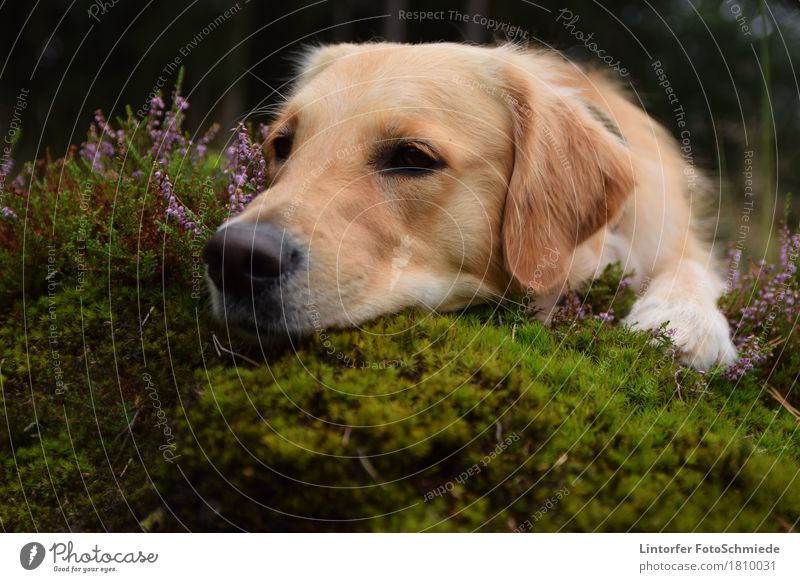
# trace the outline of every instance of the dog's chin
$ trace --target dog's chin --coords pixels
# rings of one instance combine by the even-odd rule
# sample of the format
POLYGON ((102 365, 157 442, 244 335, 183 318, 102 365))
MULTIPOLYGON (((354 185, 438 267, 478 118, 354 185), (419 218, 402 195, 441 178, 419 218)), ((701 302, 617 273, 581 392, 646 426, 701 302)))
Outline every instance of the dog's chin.
POLYGON ((260 306, 255 309, 251 301, 248 306, 242 303, 223 299, 222 294, 212 292, 211 302, 214 319, 225 328, 226 332, 254 350, 269 353, 281 352, 297 346, 312 335, 314 329, 300 324, 294 309, 284 309, 280 304, 268 310, 260 306))
POLYGON ((247 320, 237 319, 232 321, 228 319, 220 320, 228 329, 245 343, 254 349, 260 348, 271 353, 285 350, 298 345, 311 335, 307 332, 289 328, 281 321, 265 321, 251 319, 247 320))

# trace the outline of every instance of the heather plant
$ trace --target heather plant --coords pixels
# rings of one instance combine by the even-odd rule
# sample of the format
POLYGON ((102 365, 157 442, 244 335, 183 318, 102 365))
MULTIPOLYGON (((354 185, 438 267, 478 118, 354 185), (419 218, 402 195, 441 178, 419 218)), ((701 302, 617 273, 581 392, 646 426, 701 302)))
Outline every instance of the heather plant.
MULTIPOLYGON (((798 370, 798 361, 795 356, 800 348, 794 330, 800 316, 800 281, 797 267, 800 260, 800 232, 792 232, 786 222, 779 232, 779 260, 777 264, 770 264, 763 260, 756 263, 749 261, 743 273, 734 268, 731 287, 721 301, 725 313, 732 325, 735 343, 739 352, 739 361, 724 372, 724 376, 733 382, 747 375, 758 376, 768 383, 775 376, 788 378, 798 370)), ((732 264, 737 265, 741 262, 741 251, 733 251, 730 256, 732 264)))
MULTIPOLYGON (((260 144, 260 139, 253 140, 247 127, 244 123, 239 123, 234 131, 236 136, 235 143, 227 149, 228 163, 224 171, 231 178, 227 190, 229 197, 229 209, 234 215, 242 211, 244 207, 256 195, 267 187, 268 183, 266 164, 260 144)), ((267 138, 268 126, 261 124, 259 130, 262 140, 267 138)))
POLYGON ((552 318, 556 326, 569 325, 589 318, 594 318, 602 322, 610 323, 623 319, 629 312, 636 298, 630 284, 633 273, 624 273, 619 263, 613 263, 607 266, 599 278, 586 284, 580 289, 568 289, 559 303, 552 318))
MULTIPOLYGON (((153 97, 145 120, 136 119, 129 108, 125 119, 118 119, 116 128, 99 110, 80 149, 71 149, 63 159, 29 164, 10 185, 0 221, 0 262, 13 279, 3 290, 8 302, 22 290, 22 260, 33 266, 47 264, 48 254, 64 261, 63 268, 69 270, 77 265, 93 271, 105 269, 122 278, 118 281, 147 280, 166 270, 186 282, 193 273, 182 268, 202 237, 232 215, 238 213, 255 193, 266 188, 265 162, 259 147, 261 138, 251 136, 248 126, 240 123, 228 156, 220 155, 207 147, 218 131, 216 125, 195 141, 182 129, 189 104, 176 88, 169 110, 160 96, 153 97), (23 224, 27 225, 24 249, 22 244, 23 224), (220 204, 223 192, 230 204, 220 204)), ((29 277, 26 285, 35 285, 35 278, 29 277)))
POLYGON ((195 140, 183 127, 190 104, 176 90, 169 100, 154 97, 143 120, 127 115, 111 121, 98 112, 83 144, 60 159, 24 164, 7 186, 0 215, 0 301, 6 318, 0 333, 0 453, 0 524, 4 530, 358 530, 511 531, 531 521, 534 530, 685 530, 783 531, 798 527, 800 448, 794 381, 800 362, 793 328, 798 316, 798 234, 785 229, 779 264, 750 263, 721 301, 743 359, 732 368, 701 373, 681 366, 667 326, 654 333, 632 333, 619 323, 635 299, 629 276, 614 264, 597 280, 567 294, 549 327, 521 314, 515 301, 447 314, 403 313, 373 321, 360 330, 328 330, 324 340, 336 346, 336 357, 317 335, 285 352, 255 353, 209 318, 203 287, 202 244, 215 229, 270 183, 260 145, 268 128, 239 123, 218 148, 212 131, 195 140), (530 521, 556 490, 568 492, 553 509, 530 521))

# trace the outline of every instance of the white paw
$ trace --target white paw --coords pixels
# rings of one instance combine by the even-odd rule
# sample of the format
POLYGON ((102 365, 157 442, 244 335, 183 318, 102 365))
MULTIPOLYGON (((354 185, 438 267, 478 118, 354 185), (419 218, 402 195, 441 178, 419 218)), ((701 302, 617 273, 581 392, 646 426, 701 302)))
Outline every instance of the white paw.
POLYGON ((645 330, 658 329, 663 322, 668 322, 667 328, 675 330, 672 340, 681 351, 683 362, 697 369, 706 370, 715 364, 731 365, 737 358, 736 350, 731 342, 728 322, 715 305, 692 301, 669 301, 657 296, 646 296, 635 303, 631 312, 625 321, 632 329, 645 330))
POLYGON ((561 296, 557 293, 541 296, 537 295, 533 303, 529 308, 529 314, 539 321, 546 325, 550 324, 555 313, 558 308, 559 301, 561 296))

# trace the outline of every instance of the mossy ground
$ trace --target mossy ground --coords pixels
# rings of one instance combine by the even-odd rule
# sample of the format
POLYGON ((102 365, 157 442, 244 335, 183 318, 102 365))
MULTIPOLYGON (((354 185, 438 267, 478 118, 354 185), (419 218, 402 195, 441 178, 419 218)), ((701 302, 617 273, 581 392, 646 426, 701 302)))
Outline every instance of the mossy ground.
MULTIPOLYGON (((327 531, 786 531, 797 527, 800 510, 800 437, 797 420, 766 391, 772 386, 797 404, 792 388, 799 367, 795 353, 785 353, 765 371, 732 383, 716 373, 701 374, 678 366, 668 345, 652 345, 651 338, 592 318, 551 328, 518 316, 512 306, 485 306, 445 316, 411 312, 380 319, 359 330, 331 331, 287 352, 264 354, 246 347, 210 320, 204 294, 192 293, 201 239, 158 218, 164 207, 148 178, 98 176, 75 158, 34 168, 29 183, 14 194, 18 221, 0 223, 0 304, 7 316, 0 330, 1 425, 0 523, 5 531, 272 530, 327 531)), ((213 161, 188 166, 177 159, 170 162, 176 188, 202 224, 214 227, 226 214, 224 180, 213 161)))

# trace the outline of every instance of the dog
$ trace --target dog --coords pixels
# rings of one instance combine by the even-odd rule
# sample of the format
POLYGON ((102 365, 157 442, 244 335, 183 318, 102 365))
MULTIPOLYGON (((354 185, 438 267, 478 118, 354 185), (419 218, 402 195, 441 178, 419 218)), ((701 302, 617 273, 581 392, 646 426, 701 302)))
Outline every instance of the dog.
POLYGON ((547 321, 562 294, 597 276, 612 262, 631 272, 639 296, 625 322, 633 329, 656 330, 666 322, 685 362, 701 369, 736 360, 727 321, 716 306, 724 285, 714 269, 715 259, 691 213, 702 198, 701 178, 688 179, 678 143, 667 131, 632 102, 608 75, 578 66, 555 52, 509 45, 487 47, 447 43, 409 44, 379 43, 314 46, 303 56, 294 88, 271 126, 264 148, 273 182, 240 213, 220 227, 204 248, 213 312, 227 324, 263 338, 300 338, 328 328, 354 327, 373 318, 414 307, 435 311, 457 310, 476 303, 532 295, 539 317, 547 321))

